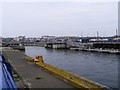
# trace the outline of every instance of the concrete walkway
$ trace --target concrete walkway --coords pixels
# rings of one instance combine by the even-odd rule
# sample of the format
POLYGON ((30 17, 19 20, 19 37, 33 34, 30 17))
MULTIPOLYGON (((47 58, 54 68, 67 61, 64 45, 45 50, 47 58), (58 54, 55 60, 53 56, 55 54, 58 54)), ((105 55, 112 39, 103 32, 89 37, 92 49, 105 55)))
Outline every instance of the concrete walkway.
POLYGON ((65 82, 61 79, 60 79, 57 77, 51 74, 38 66, 34 63, 27 62, 25 59, 25 56, 27 56, 23 53, 19 51, 15 50, 5 50, 7 51, 3 51, 3 52, 8 59, 8 60, 12 66, 22 79, 24 79, 27 84, 29 87, 30 88, 71 88, 75 89, 75 88, 65 82))

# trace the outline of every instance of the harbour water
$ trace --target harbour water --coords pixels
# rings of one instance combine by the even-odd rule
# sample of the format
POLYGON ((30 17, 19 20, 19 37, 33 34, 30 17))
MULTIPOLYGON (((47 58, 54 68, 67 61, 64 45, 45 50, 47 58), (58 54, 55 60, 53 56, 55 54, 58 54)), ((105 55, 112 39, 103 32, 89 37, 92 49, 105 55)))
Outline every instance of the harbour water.
POLYGON ((120 55, 114 54, 101 53, 93 52, 78 51, 70 50, 61 50, 47 49, 43 47, 38 47, 34 46, 32 47, 29 46, 25 47, 25 54, 29 55, 30 56, 35 57, 37 55, 42 55, 45 63, 46 63, 50 64, 67 71, 86 78, 107 86, 111 88, 118 88, 118 62, 120 59, 120 55))

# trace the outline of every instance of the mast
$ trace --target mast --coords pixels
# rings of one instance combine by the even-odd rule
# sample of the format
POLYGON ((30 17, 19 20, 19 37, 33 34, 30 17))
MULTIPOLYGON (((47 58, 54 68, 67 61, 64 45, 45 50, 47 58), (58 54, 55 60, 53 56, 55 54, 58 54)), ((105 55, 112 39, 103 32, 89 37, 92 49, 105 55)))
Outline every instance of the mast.
POLYGON ((97 40, 99 36, 99 32, 97 30, 97 40))

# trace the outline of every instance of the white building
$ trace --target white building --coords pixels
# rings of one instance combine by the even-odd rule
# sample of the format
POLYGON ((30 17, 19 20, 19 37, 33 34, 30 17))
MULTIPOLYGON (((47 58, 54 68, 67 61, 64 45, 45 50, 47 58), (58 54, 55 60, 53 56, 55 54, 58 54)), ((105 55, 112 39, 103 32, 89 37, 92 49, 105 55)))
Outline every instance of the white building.
POLYGON ((19 38, 18 37, 14 37, 13 40, 15 41, 19 41, 19 38))
POLYGON ((55 36, 42 36, 43 39, 50 39, 57 38, 55 36))

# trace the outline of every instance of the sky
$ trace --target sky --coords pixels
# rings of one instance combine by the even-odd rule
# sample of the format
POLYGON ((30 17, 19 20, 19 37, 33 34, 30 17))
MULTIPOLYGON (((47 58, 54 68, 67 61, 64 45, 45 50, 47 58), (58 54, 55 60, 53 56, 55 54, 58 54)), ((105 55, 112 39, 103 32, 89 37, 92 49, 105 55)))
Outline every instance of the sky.
POLYGON ((60 36, 96 36, 97 31, 98 31, 100 36, 110 36, 115 35, 116 29, 118 29, 118 4, 117 0, 70 0, 62 1, 58 0, 56 3, 54 0, 49 1, 47 0, 44 1, 40 0, 39 2, 36 0, 32 1, 34 0, 27 1, 29 0, 19 1, 11 0, 11 2, 7 0, 4 0, 4 2, 0 3, 0 24, 1 22, 0 27, 1 32, 0 34, 4 37, 14 37, 24 35, 22 36, 33 37, 40 37, 45 35, 60 36))

